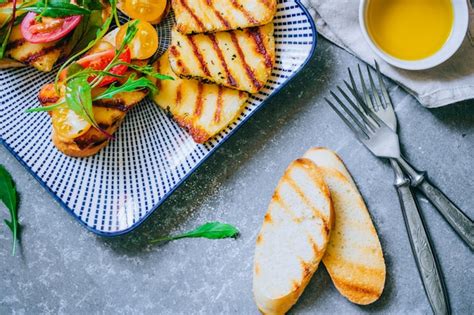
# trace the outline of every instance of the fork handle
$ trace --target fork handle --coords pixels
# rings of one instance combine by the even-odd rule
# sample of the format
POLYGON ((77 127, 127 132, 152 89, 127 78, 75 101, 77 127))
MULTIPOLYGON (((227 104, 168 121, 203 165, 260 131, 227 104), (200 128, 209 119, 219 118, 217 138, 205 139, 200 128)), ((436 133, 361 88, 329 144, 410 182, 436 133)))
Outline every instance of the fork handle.
POLYGON ((419 172, 408 163, 405 159, 402 158, 397 160, 405 171, 410 177, 412 186, 417 187, 437 209, 441 213, 444 218, 469 247, 472 250, 474 250, 474 222, 460 209, 438 188, 427 179, 425 172, 419 172))
POLYGON ((450 314, 450 309, 449 302, 442 276, 441 275, 439 266, 430 242, 428 233, 427 232, 416 201, 412 193, 409 180, 403 173, 396 160, 390 159, 395 175, 395 181, 394 185, 397 189, 398 194, 411 246, 422 282, 432 309, 435 315, 442 314, 450 314))

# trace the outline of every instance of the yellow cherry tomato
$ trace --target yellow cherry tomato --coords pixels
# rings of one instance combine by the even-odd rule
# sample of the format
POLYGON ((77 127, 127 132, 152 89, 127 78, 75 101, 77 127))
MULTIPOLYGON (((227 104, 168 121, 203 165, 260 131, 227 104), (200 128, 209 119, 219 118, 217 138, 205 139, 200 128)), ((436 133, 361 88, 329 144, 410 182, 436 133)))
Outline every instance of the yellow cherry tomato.
POLYGON ((164 16, 167 8, 167 0, 124 0, 124 2, 121 9, 129 16, 133 19, 138 19, 156 24, 159 23, 164 16))
POLYGON ((72 139, 76 138, 82 135, 88 131, 92 127, 89 123, 75 113, 74 111, 64 107, 62 107, 52 111, 52 122, 54 130, 61 136, 65 138, 72 139))
MULTIPOLYGON (((139 59, 141 60, 150 58, 157 51, 158 47, 158 35, 156 29, 149 22, 141 21, 136 25, 138 30, 135 36, 128 46, 130 50, 132 59, 139 59)), ((116 41, 117 48, 118 46, 119 48, 125 36, 128 25, 131 21, 121 26, 117 34, 116 41)))

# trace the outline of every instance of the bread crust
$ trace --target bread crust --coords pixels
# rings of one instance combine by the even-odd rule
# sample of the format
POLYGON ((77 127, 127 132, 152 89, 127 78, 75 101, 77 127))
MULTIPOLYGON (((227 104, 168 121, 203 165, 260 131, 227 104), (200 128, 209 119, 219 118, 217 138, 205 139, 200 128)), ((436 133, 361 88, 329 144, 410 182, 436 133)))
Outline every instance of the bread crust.
POLYGON ((386 268, 382 250, 378 236, 364 201, 344 164, 335 152, 324 148, 313 148, 306 152, 305 157, 311 159, 322 171, 325 180, 330 190, 336 218, 333 234, 329 242, 323 262, 337 290, 351 302, 362 305, 366 305, 374 302, 379 299, 383 291, 386 277, 386 268))

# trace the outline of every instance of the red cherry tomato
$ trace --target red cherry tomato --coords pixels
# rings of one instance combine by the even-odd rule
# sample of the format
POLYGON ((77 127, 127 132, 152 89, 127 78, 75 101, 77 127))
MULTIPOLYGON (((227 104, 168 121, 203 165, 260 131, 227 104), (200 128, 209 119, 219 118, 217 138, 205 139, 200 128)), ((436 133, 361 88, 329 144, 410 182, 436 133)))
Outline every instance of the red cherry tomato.
MULTIPOLYGON (((96 70, 103 70, 111 62, 115 55, 115 49, 109 49, 107 50, 93 53, 82 58, 77 61, 78 64, 85 68, 88 68, 96 70)), ((128 69, 127 65, 118 65, 113 67, 108 71, 117 75, 123 75, 128 69)), ((119 79, 111 76, 104 76, 98 86, 103 87, 108 85, 118 80, 119 79)), ((130 63, 131 57, 130 51, 127 47, 123 52, 118 59, 124 62, 130 63)), ((94 80, 95 76, 91 76, 88 80, 90 82, 94 80)))
POLYGON ((61 39, 73 30, 80 22, 83 17, 79 15, 62 18, 56 18, 42 17, 40 22, 35 20, 37 14, 33 12, 29 12, 24 18, 21 24, 21 32, 23 36, 28 42, 35 43, 46 43, 61 39))

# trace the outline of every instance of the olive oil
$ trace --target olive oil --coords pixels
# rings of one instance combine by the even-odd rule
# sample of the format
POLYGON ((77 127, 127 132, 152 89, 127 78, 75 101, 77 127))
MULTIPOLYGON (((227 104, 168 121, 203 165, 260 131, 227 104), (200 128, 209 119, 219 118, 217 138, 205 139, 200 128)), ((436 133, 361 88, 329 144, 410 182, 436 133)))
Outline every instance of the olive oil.
POLYGON ((449 37, 453 26, 453 21, 454 17, 452 4, 450 0, 369 0, 366 13, 366 19, 368 31, 373 40, 378 46, 382 50, 393 57, 404 60, 418 60, 426 58, 434 54, 441 49, 449 37))

